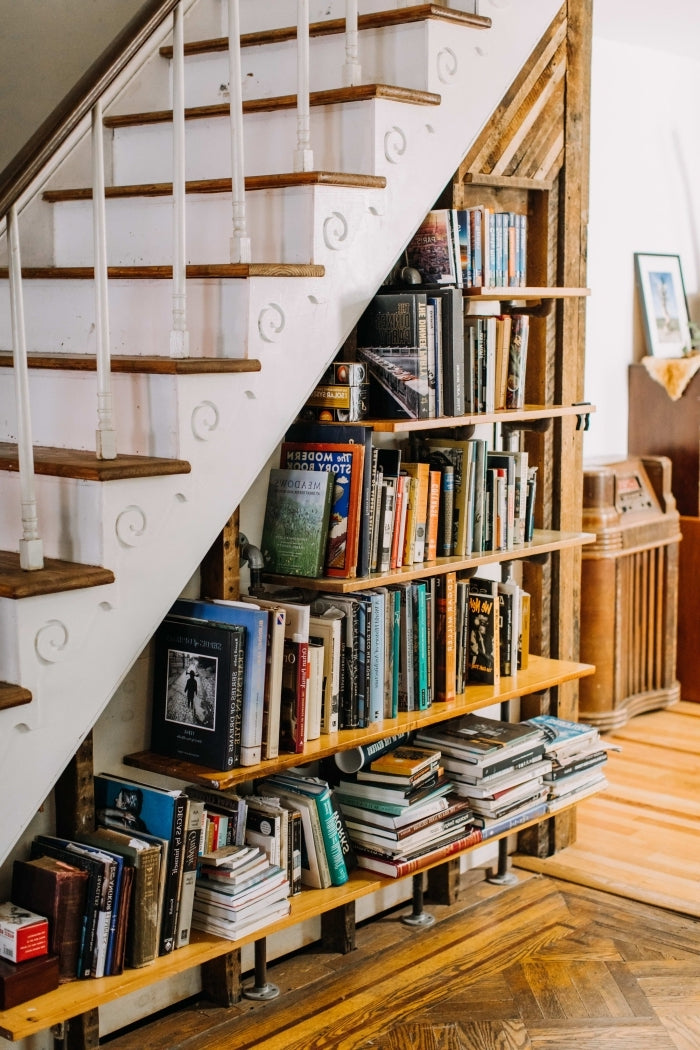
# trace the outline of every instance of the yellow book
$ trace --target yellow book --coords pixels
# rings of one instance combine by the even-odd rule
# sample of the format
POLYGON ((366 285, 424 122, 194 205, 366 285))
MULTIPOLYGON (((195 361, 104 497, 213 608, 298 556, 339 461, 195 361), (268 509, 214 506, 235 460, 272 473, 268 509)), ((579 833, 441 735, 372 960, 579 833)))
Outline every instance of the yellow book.
MULTIPOLYGON (((401 469, 416 482, 411 487, 411 493, 413 509, 409 503, 409 516, 413 512, 413 530, 412 547, 406 541, 404 549, 404 564, 422 563, 426 558, 429 479, 430 467, 428 463, 418 462, 403 462, 401 469)), ((409 522, 407 522, 406 538, 408 542, 408 528, 409 522)))

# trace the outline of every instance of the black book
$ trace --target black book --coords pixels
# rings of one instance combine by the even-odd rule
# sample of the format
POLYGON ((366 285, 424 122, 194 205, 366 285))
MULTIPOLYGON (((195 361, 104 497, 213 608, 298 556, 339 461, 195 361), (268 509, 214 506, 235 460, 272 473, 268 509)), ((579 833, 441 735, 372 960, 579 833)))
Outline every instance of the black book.
POLYGON ((217 770, 228 770, 240 764, 241 727, 246 627, 241 625, 212 623, 181 617, 166 617, 155 633, 154 686, 151 743, 152 750, 159 754, 188 761, 217 770))

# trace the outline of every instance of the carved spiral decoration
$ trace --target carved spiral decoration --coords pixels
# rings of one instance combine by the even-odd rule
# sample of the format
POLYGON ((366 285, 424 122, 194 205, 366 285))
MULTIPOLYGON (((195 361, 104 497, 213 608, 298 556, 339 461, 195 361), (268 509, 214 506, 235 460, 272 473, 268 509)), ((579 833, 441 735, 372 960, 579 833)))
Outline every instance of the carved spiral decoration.
POLYGON ((56 663, 62 660, 66 654, 69 637, 69 631, 65 624, 57 620, 51 620, 38 630, 35 639, 35 650, 40 659, 48 663, 56 663))
POLYGON ((402 129, 394 125, 385 133, 384 140, 384 150, 386 160, 390 163, 397 164, 406 152, 407 144, 406 136, 402 129))
POLYGON ((284 329, 286 321, 283 309, 278 303, 269 303, 266 307, 261 310, 258 319, 258 330, 261 337, 265 342, 271 343, 275 342, 284 329))
POLYGON ((129 505, 118 515, 115 526, 115 532, 120 543, 128 547, 135 547, 140 544, 145 534, 147 522, 146 514, 143 509, 135 505, 129 505))
POLYGON ((332 250, 340 250, 343 246, 348 236, 348 224, 346 219, 340 212, 334 211, 325 219, 323 227, 323 237, 326 247, 332 250))
POLYGON ((207 400, 202 402, 193 409, 191 420, 191 426, 193 434, 198 440, 206 441, 219 426, 220 418, 219 410, 213 402, 207 400))
POLYGON ((437 76, 441 83, 449 84, 454 78, 458 69, 458 60, 454 51, 450 48, 442 48, 438 54, 436 60, 437 76))

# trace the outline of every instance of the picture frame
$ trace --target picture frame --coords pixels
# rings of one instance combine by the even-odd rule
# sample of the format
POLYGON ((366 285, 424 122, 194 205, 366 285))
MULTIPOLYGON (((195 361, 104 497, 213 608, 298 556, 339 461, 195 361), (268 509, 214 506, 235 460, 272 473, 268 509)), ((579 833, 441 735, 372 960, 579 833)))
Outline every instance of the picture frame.
POLYGON ((645 326, 648 355, 664 358, 680 358, 692 350, 688 310, 681 265, 680 256, 675 254, 635 253, 635 272, 645 326))

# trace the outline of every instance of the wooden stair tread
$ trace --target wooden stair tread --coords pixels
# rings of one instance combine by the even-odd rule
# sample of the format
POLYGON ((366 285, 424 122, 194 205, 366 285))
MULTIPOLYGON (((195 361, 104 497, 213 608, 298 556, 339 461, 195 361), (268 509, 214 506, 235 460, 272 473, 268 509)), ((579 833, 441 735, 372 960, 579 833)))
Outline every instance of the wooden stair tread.
POLYGON ((57 559, 44 558, 44 569, 28 571, 20 568, 19 553, 0 550, 0 597, 16 599, 110 584, 114 582, 114 573, 104 567, 80 564, 57 559))
MULTIPOLYGON (((190 464, 184 460, 138 455, 118 455, 115 459, 107 460, 98 459, 94 452, 64 448, 35 446, 33 450, 35 474, 103 482, 141 477, 151 477, 190 473, 190 464)), ((0 469, 14 471, 19 469, 18 445, 7 442, 0 442, 0 469)))
MULTIPOLYGON (((375 188, 382 189, 386 187, 386 177, 378 176, 319 171, 250 176, 245 178, 246 191, 313 185, 318 186, 325 185, 340 186, 346 188, 375 188)), ((172 182, 110 186, 105 188, 106 199, 136 197, 152 197, 172 195, 172 182)), ((228 178, 200 180, 188 180, 184 188, 188 194, 207 194, 228 193, 232 192, 232 180, 228 178)), ((92 199, 92 187, 81 187, 45 191, 42 198, 50 203, 92 199)))
MULTIPOLYGON (((323 277, 326 269, 321 265, 311 264, 259 263, 222 263, 220 264, 191 264, 187 266, 186 273, 188 278, 213 279, 244 279, 252 277, 323 277)), ((172 265, 122 265, 108 267, 108 278, 113 279, 140 280, 172 279, 172 265)), ((94 280, 94 267, 77 267, 23 267, 22 276, 26 279, 65 279, 94 280)), ((8 279, 8 268, 4 267, 0 269, 0 278, 8 279)))
POLYGON ((31 702, 32 696, 30 691, 18 685, 4 682, 0 682, 0 710, 5 710, 21 706, 31 702))
MULTIPOLYGON (((215 358, 208 357, 189 358, 173 358, 168 356, 146 355, 113 355, 110 359, 112 373, 165 374, 181 375, 204 374, 242 373, 259 372, 261 368, 260 360, 254 359, 215 358)), ((96 372, 96 356, 87 354, 31 352, 28 356, 28 368, 96 372)), ((0 352, 0 367, 13 367, 13 355, 8 352, 0 352)))
MULTIPOLYGON (((441 98, 439 94, 420 90, 380 84, 368 84, 311 92, 309 98, 309 106, 320 106, 382 98, 404 103, 420 105, 440 105, 441 98)), ((103 124, 109 128, 116 128, 168 122, 172 121, 172 109, 107 116, 103 124)), ((297 108, 297 94, 285 95, 243 100, 243 114, 297 108)), ((189 120, 229 116, 230 106, 227 102, 186 108, 184 117, 189 120)))
MULTIPOLYGON (((358 15, 358 29, 375 29, 430 19, 439 20, 485 29, 491 27, 491 19, 485 16, 454 10, 430 3, 415 5, 405 8, 358 15)), ((296 25, 269 30, 242 34, 240 38, 241 47, 259 46, 296 39, 296 25)), ((185 44, 185 55, 191 55, 228 50, 228 38, 220 37, 185 44)), ((341 34, 345 31, 345 19, 329 19, 309 24, 310 37, 341 34)), ((163 57, 172 58, 173 46, 165 46, 159 50, 163 57)))

